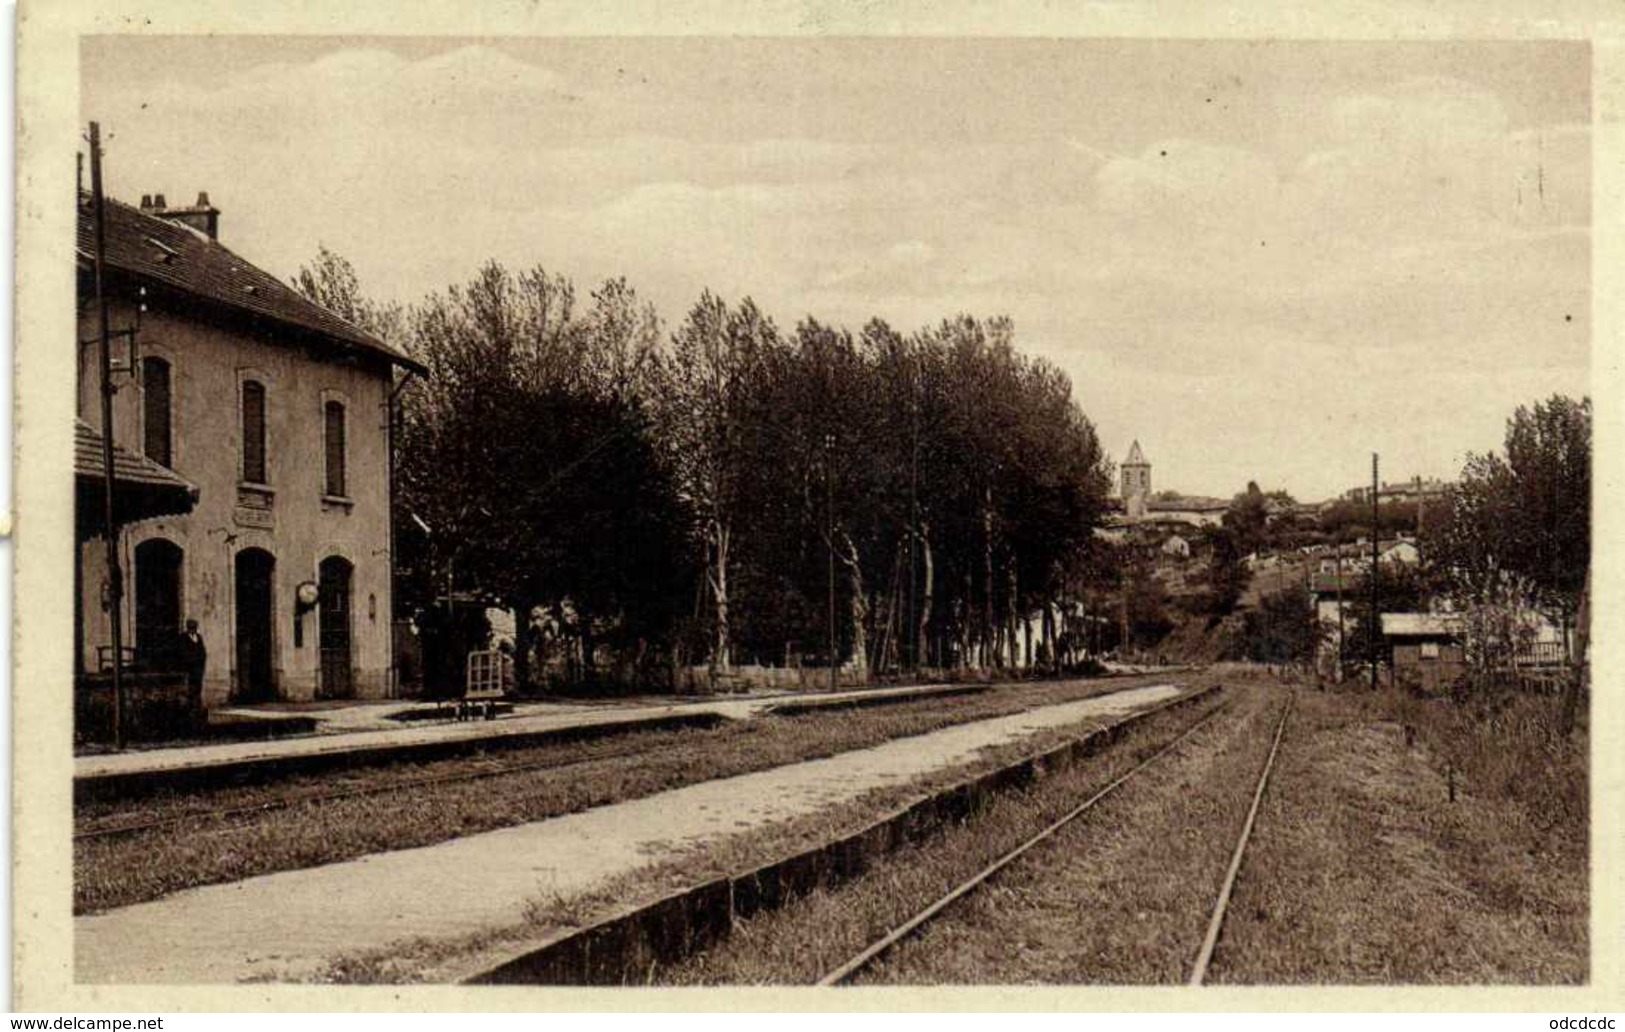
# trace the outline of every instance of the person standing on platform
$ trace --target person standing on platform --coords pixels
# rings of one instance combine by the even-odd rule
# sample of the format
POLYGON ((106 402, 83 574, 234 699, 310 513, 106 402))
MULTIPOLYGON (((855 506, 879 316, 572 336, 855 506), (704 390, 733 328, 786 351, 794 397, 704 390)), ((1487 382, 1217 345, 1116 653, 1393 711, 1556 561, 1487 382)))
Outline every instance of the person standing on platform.
POLYGON ((207 649, 195 619, 188 619, 179 643, 180 658, 187 677, 189 711, 194 724, 201 727, 206 720, 202 699, 202 688, 207 660, 207 649))

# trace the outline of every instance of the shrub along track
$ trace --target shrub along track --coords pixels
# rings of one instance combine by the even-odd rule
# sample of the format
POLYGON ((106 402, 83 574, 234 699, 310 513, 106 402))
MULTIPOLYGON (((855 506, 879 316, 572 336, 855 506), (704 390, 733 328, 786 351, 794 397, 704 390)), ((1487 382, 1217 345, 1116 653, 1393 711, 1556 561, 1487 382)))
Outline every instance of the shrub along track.
POLYGON ((726 944, 654 976, 673 984, 898 982, 908 984, 1042 982, 1185 982, 1204 946, 1204 930, 1222 925, 1227 886, 1226 865, 1241 866, 1237 832, 1248 826, 1286 718, 1286 697, 1271 685, 1229 689, 1236 698, 1226 712, 1166 726, 1136 749, 1106 755, 1105 768, 1092 764, 999 800, 973 822, 877 865, 863 880, 842 890, 814 894, 784 910, 740 924, 726 944))
POLYGON ((131 804, 92 802, 75 807, 75 913, 131 904, 183 888, 348 859, 368 853, 417 846, 639 797, 688 784, 831 755, 949 726, 1160 681, 1150 678, 1047 682, 1000 687, 980 695, 775 716, 770 714, 713 728, 636 732, 599 741, 546 746, 422 763, 397 764, 204 792, 163 794, 131 804))

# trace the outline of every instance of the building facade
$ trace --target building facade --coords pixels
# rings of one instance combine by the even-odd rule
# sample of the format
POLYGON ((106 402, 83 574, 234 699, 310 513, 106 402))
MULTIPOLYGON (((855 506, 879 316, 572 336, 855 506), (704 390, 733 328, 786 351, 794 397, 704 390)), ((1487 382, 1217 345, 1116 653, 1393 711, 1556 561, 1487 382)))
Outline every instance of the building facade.
MULTIPOLYGON (((202 194, 197 205, 178 210, 146 198, 140 208, 106 201, 104 287, 112 329, 135 331, 117 339, 113 432, 115 443, 173 472, 198 489, 192 512, 143 520, 120 527, 118 549, 124 579, 123 636, 138 666, 163 667, 185 622, 196 619, 208 652, 202 688, 205 709, 229 703, 387 696, 392 692, 392 605, 390 520, 391 416, 396 370, 421 373, 421 366, 307 299, 222 246, 216 239, 220 214, 202 194)), ((91 428, 101 428, 98 310, 93 297, 94 220, 92 206, 82 194, 79 215, 79 315, 78 414, 91 428)), ((100 564, 105 537, 81 543, 79 670, 105 665, 110 633, 100 564)))

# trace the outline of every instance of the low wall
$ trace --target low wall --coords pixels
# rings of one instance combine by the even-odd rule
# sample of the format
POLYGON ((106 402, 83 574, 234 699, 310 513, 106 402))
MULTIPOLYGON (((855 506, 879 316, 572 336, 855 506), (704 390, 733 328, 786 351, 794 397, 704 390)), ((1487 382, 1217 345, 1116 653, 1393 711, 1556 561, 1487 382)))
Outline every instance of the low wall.
MULTIPOLYGON (((188 686, 184 674, 128 671, 122 677, 124 734, 128 740, 149 742, 196 736, 203 714, 192 708, 188 686)), ((109 742, 113 739, 114 697, 110 675, 79 675, 74 684, 74 735, 77 742, 109 742)))
MULTIPOLYGON (((723 671, 713 671, 707 666, 686 667, 679 676, 679 690, 705 694, 721 694, 759 690, 801 691, 825 689, 830 687, 830 670, 826 667, 781 667, 740 664, 723 671)), ((863 687, 869 683, 868 678, 859 676, 854 668, 843 668, 837 672, 837 688, 863 687)))
POLYGON ((918 702, 924 699, 949 699, 985 693, 991 689, 991 684, 968 684, 934 689, 928 692, 901 692, 886 694, 862 694, 823 699, 807 699, 771 705, 766 711, 776 716, 797 716, 839 709, 869 708, 918 702))

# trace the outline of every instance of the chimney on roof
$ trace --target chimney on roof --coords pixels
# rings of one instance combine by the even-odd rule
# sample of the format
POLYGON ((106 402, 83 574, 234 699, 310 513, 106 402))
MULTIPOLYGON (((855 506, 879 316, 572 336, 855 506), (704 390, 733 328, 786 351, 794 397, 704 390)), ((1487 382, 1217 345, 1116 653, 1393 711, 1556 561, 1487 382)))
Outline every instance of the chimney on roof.
POLYGON ((217 239, 220 211, 211 204, 206 191, 200 191, 196 203, 189 207, 168 208, 163 194, 155 194, 149 199, 147 195, 143 195, 141 207, 145 213, 186 225, 206 235, 212 240, 217 239))

